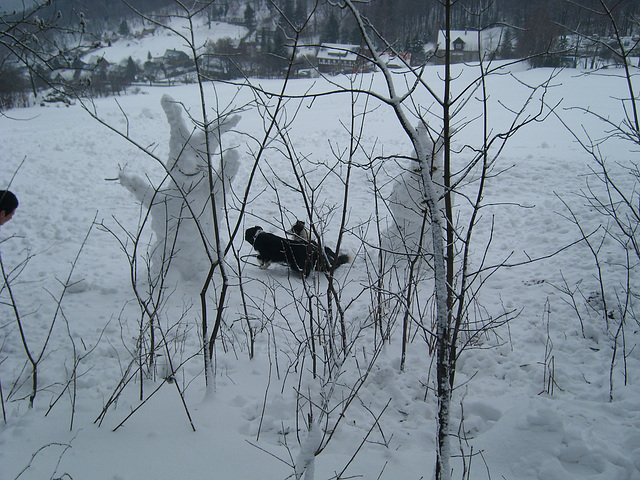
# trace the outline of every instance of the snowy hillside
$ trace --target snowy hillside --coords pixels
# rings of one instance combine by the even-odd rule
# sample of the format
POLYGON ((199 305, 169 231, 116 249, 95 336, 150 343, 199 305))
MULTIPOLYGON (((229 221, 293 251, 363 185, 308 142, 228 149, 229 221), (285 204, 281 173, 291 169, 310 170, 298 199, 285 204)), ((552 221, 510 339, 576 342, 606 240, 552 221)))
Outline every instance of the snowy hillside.
MULTIPOLYGON (((250 245, 243 240, 244 228, 256 225, 278 234, 306 214, 286 150, 276 137, 259 162, 241 226, 228 257, 229 297, 214 357, 215 391, 205 389, 201 344, 200 283, 184 280, 170 284, 160 320, 174 362, 180 365, 174 383, 163 383, 163 361, 141 387, 135 367, 141 312, 131 287, 131 269, 125 253, 133 250, 131 234, 144 223, 145 210, 117 179, 121 171, 159 186, 165 175, 160 162, 168 159, 170 128, 160 100, 167 93, 197 118, 201 118, 197 85, 186 86, 142 88, 139 94, 97 99, 92 107, 102 121, 131 136, 134 145, 90 117, 80 104, 11 110, 0 118, 0 189, 9 185, 21 201, 16 215, 0 229, 0 251, 23 322, 26 341, 36 356, 44 347, 34 408, 28 408, 31 371, 6 287, 0 291, 0 378, 7 420, 0 423, 0 480, 57 478, 120 480, 152 479, 283 480, 291 477, 322 439, 332 438, 315 460, 315 480, 345 478, 418 480, 431 478, 435 462, 436 407, 431 357, 424 331, 412 325, 406 370, 400 373, 399 324, 392 325, 392 342, 376 352, 376 335, 371 324, 372 274, 377 214, 389 222, 389 210, 377 211, 369 159, 411 154, 411 148, 392 114, 371 99, 357 98, 356 111, 368 110, 350 184, 346 233, 341 249, 353 255, 353 262, 338 269, 335 276, 345 314, 347 335, 356 345, 329 386, 323 365, 312 378, 303 300, 308 291, 325 300, 328 280, 316 273, 305 283, 279 264, 260 270, 250 245), (58 311, 57 304, 75 258, 88 234, 58 311), (248 321, 255 330, 255 356, 250 361, 248 321), (311 411, 322 429, 308 432, 305 424, 311 411), (145 155, 138 146, 149 148, 158 159, 145 155), (357 392, 345 412, 344 399, 357 392), (123 385, 118 402, 109 401, 123 385)), ((563 200, 581 220, 586 233, 596 231, 604 219, 581 198, 591 160, 553 114, 511 137, 488 181, 471 260, 473 265, 514 265, 486 273, 474 319, 511 321, 473 340, 459 358, 453 404, 453 429, 462 437, 453 454, 464 452, 470 479, 543 480, 640 480, 640 356, 638 323, 626 324, 626 358, 618 356, 610 378, 613 342, 600 311, 583 307, 599 289, 592 255, 580 239, 563 200), (563 290, 580 288, 580 319, 563 290)), ((284 119, 294 120, 287 135, 325 221, 321 226, 327 245, 336 246, 346 169, 334 156, 350 149, 351 100, 328 95, 312 101, 288 101, 284 119)), ((625 82, 613 68, 587 77, 572 69, 557 73, 546 99, 569 126, 601 139, 605 129, 597 119, 569 107, 585 106, 618 124, 622 117, 618 98, 625 96, 625 82)), ((241 108, 238 125, 223 136, 224 148, 236 149, 240 166, 227 197, 231 223, 237 218, 267 117, 249 89, 219 84, 206 87, 208 111, 241 108)), ((488 79, 491 129, 501 130, 530 93, 528 86, 542 84, 553 72, 521 68, 488 79)), ((114 62, 127 55, 142 59, 180 46, 168 34, 103 51, 114 62)), ((618 267, 626 261, 626 251, 609 238, 602 241, 603 272, 609 285, 638 284, 639 278, 625 278, 618 267)), ((376 173, 380 199, 388 198, 404 161, 389 159, 376 173)), ((637 161, 637 153, 622 139, 610 139, 600 147, 611 163, 637 161)), ((483 127, 474 121, 456 135, 454 148, 477 143, 483 127)), ((321 79, 291 81, 287 93, 295 94, 332 88, 321 79)), ((380 73, 359 77, 375 91, 386 92, 380 73)), ((474 185, 462 185, 455 204, 463 216, 469 213, 464 193, 474 185)), ((433 289, 427 277, 421 286, 419 303, 427 307, 433 289)), ((211 317, 222 280, 217 274, 208 298, 211 317)), ((440 86, 440 67, 427 67, 425 81, 440 86)), ((464 85, 474 73, 455 66, 456 85, 464 85)), ((452 161, 464 166, 474 152, 463 148, 452 161)), ((634 177, 620 170, 620 185, 630 191, 634 177)), ((465 475, 460 457, 453 459, 454 479, 465 475)), ((333 339, 321 338, 317 356, 322 359, 333 339)), ((265 90, 278 91, 281 80, 260 81, 265 90)), ((143 230, 140 252, 152 241, 150 228, 143 230)), ((466 119, 474 118, 480 107, 471 101, 466 119)), ((313 311, 319 322, 327 312, 313 311)))
MULTIPOLYGON (((129 38, 120 38, 108 46, 92 51, 84 60, 88 62, 95 58, 103 58, 111 63, 119 63, 126 60, 130 56, 137 62, 143 63, 148 60, 149 55, 154 58, 160 57, 169 49, 181 50, 190 53, 189 47, 177 33, 186 35, 190 39, 191 32, 187 20, 178 18, 172 17, 167 28, 156 27, 152 25, 137 28, 129 38), (143 30, 147 30, 150 32, 142 35, 143 30)), ((221 22, 208 22, 205 16, 200 16, 193 19, 193 25, 194 45, 198 48, 202 48, 208 43, 212 44, 223 38, 229 38, 233 40, 239 40, 248 34, 248 30, 242 26, 221 22)))

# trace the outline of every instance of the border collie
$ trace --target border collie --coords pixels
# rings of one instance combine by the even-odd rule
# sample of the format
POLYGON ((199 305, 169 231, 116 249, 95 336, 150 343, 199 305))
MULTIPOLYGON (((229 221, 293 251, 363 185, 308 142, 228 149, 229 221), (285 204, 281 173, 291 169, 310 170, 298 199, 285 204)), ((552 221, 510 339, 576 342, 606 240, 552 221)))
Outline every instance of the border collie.
POLYGON ((246 229, 245 239, 258 253, 257 258, 261 269, 267 269, 272 262, 284 264, 296 272, 301 272, 303 276, 308 276, 312 269, 327 272, 335 262, 336 267, 351 261, 350 256, 342 253, 336 257, 335 253, 326 246, 324 250, 325 254, 323 256, 317 243, 303 240, 294 240, 285 238, 266 232, 259 225, 246 229))

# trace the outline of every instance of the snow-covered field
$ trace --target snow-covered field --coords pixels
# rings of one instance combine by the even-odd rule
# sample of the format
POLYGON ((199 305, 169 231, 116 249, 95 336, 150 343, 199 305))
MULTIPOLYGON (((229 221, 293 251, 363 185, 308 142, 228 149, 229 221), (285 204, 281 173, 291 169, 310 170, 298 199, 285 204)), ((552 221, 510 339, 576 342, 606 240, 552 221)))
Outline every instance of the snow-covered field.
MULTIPOLYGON (((200 345, 199 283, 181 280, 171 292, 162 317, 175 359, 184 363, 176 375, 196 430, 192 429, 175 385, 147 378, 144 383, 145 404, 114 431, 139 404, 140 384, 137 375, 100 422, 95 422, 130 364, 139 332, 139 310, 132 291, 128 259, 110 229, 122 239, 140 225, 141 207, 116 179, 121 168, 157 184, 164 174, 158 162, 96 121, 77 104, 70 107, 37 107, 6 112, 0 119, 0 188, 10 185, 21 201, 15 217, 0 230, 2 259, 8 272, 31 256, 12 285, 30 349, 38 354, 56 317, 40 366, 38 396, 29 410, 30 370, 6 289, 2 290, 0 309, 0 373, 7 420, 0 423, 0 479, 72 478, 77 479, 288 479, 307 435, 304 421, 328 392, 319 379, 309 379, 310 359, 298 362, 304 332, 295 298, 302 298, 302 281, 278 265, 260 271, 241 232, 256 223, 277 234, 305 212, 300 195, 288 185, 296 181, 280 144, 272 143, 260 163, 235 248, 238 252, 248 313, 259 329, 254 358, 249 361, 246 330, 235 259, 230 253, 230 296, 215 356, 215 391, 207 396, 200 345), (91 227, 58 314, 55 307, 73 261, 91 227), (58 400, 79 356, 77 380, 58 400)), ((452 413, 455 433, 463 417, 464 451, 472 454, 470 479, 640 479, 640 354, 637 323, 626 326, 626 385, 620 356, 613 373, 613 401, 609 401, 609 376, 613 342, 600 316, 583 316, 585 333, 562 288, 565 282, 588 295, 598 291, 593 258, 582 243, 551 257, 517 267, 500 269, 487 279, 479 296, 481 318, 498 318, 506 311, 518 312, 510 323, 486 335, 460 355, 452 413), (545 366, 553 365, 555 385, 551 393, 545 366)), ((570 205, 589 233, 604 221, 577 193, 584 188, 589 159, 554 115, 527 127, 509 140, 488 183, 471 263, 478 265, 491 235, 487 264, 544 257, 578 240, 579 234, 560 198, 570 205)), ((315 479, 343 478, 431 479, 435 459, 436 407, 430 357, 421 331, 413 329, 405 372, 399 372, 400 324, 391 343, 381 350, 367 379, 315 463, 315 479)), ((374 334, 368 323, 371 300, 366 256, 375 240, 375 204, 370 170, 353 168, 349 197, 347 231, 342 248, 355 258, 336 272, 349 335, 361 334, 328 403, 335 408, 372 360, 374 334)), ((315 193, 318 210, 328 213, 324 240, 335 245, 342 205, 344 166, 328 174, 323 164, 335 164, 335 154, 349 149, 350 98, 330 96, 287 104, 290 141, 311 183, 324 179, 315 193)), ((144 88, 140 94, 96 100, 97 116, 165 160, 169 150, 169 127, 159 101, 167 93, 200 118, 197 87, 144 88)), ((568 107, 585 106, 618 123, 626 84, 615 69, 590 77, 568 69, 554 78, 546 99, 570 126, 599 138, 604 128, 596 119, 568 107)), ((265 125, 264 111, 251 105, 252 92, 227 85, 207 86, 208 105, 246 106, 235 130, 223 136, 226 146, 238 148, 240 169, 232 185, 236 195, 242 196, 265 125)), ((366 164, 365 152, 383 156, 411 154, 411 148, 390 110, 370 102, 356 163, 366 164)), ((538 85, 551 75, 550 70, 520 70, 489 78, 490 126, 499 130, 510 121, 510 114, 497 103, 518 109, 530 91, 525 85, 538 85)), ((626 281, 617 265, 624 262, 625 251, 608 239, 602 247, 606 279, 612 287, 626 281)), ((613 138, 601 146, 606 158, 624 163, 638 159, 629 144, 613 138)), ((382 196, 388 196, 399 164, 389 159, 377 178, 382 196)), ((477 143, 481 126, 473 122, 455 136, 456 147, 477 143)), ((290 85, 290 93, 327 87, 318 80, 297 80, 290 85)), ((327 280, 316 274, 309 282, 324 302, 327 280)), ((362 76, 364 84, 384 93, 380 74, 362 76)), ((465 148, 453 160, 463 166, 473 155, 465 148)), ((220 278, 215 276, 209 304, 211 317, 220 278)), ((437 86, 438 67, 427 70, 426 80, 437 86)), ((337 407, 323 426, 332 429, 341 410, 337 407)), ((230 218, 237 218, 238 199, 230 197, 230 218)), ((454 479, 463 475, 460 459, 453 459, 454 479)), ((280 81, 260 81, 265 88, 278 90, 280 81)), ((431 291, 426 280, 420 292, 425 303, 431 291)), ((473 118, 479 106, 470 102, 466 119, 473 118)), ((630 188, 631 176, 620 174, 621 186, 630 188)), ((455 197, 463 215, 467 209, 462 194, 455 197)), ((472 73, 465 70, 458 82, 462 86, 472 73)))

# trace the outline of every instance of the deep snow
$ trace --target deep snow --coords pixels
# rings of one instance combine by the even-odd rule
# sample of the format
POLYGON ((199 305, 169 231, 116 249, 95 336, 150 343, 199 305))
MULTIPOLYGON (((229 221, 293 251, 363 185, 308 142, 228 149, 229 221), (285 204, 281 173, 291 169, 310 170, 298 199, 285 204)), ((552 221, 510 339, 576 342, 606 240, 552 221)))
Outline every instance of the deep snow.
MULTIPOLYGON (((198 283, 178 282, 162 317, 177 358, 185 361, 177 376, 197 430, 193 433, 174 385, 166 384, 116 432, 112 431, 138 403, 139 381, 132 382, 99 427, 94 422, 128 366, 138 333, 139 314, 131 288, 129 265, 118 241, 104 227, 124 236, 118 225, 135 231, 144 212, 131 194, 115 180, 121 168, 157 183, 164 177, 160 164, 91 118, 78 104, 68 107, 37 107, 10 111, 0 118, 2 188, 17 170, 11 189, 20 197, 19 212, 0 231, 2 259, 9 270, 33 254, 13 285, 32 350, 40 348, 50 325, 62 284, 94 218, 105 227, 94 226, 78 261, 40 371, 40 390, 33 409, 28 409, 29 369, 4 289, 0 309, 0 374, 8 419, 0 425, 0 479, 70 477, 75 479, 208 478, 217 479, 288 479, 294 469, 282 462, 304 457, 305 422, 310 408, 297 412, 296 389, 319 403, 323 392, 320 383, 297 377, 309 365, 295 365, 296 337, 303 331, 289 292, 301 295, 301 281, 278 265, 262 272, 250 261, 251 247, 238 236, 234 245, 245 260, 240 265, 252 320, 264 328, 257 334, 255 359, 248 361, 247 340, 233 261, 231 297, 225 316, 224 342, 217 342, 215 392, 207 397, 201 356, 186 360, 199 350, 198 283), (49 405, 60 393, 73 363, 72 342, 84 358, 79 365, 74 423, 70 432, 71 398, 66 393, 45 417, 49 405)), ((640 373, 637 324, 627 325, 628 381, 623 383, 621 362, 614 368, 614 401, 608 402, 612 342, 600 317, 586 318, 584 339, 578 319, 559 289, 565 280, 588 294, 597 291, 593 259, 580 243, 548 259, 513 268, 504 268, 487 278, 481 294, 482 318, 498 317, 508 310, 520 312, 508 325, 482 337, 476 348, 465 350, 458 364, 452 426, 457 430, 463 410, 465 431, 474 454, 470 479, 640 479, 640 373), (556 387, 545 393, 545 366, 553 358, 556 387)), ((584 186, 589 158, 553 115, 544 122, 532 124, 509 141, 488 184, 472 262, 478 263, 491 234, 488 264, 545 256, 579 239, 579 232, 567 219, 561 196, 580 217, 589 232, 603 221, 577 194, 584 186)), ((342 470, 366 437, 366 442, 344 474, 367 479, 431 478, 434 463, 436 402, 431 391, 430 358, 419 331, 409 347, 407 370, 400 374, 398 325, 393 342, 381 351, 369 376, 326 449, 316 458, 315 479, 329 479, 342 470)), ((289 136, 325 213, 342 207, 342 180, 315 163, 335 163, 334 152, 349 148, 350 99, 324 97, 287 106, 289 120, 298 111, 289 136)), ((374 195, 369 172, 356 167, 351 186, 345 250, 355 255, 354 262, 336 273, 347 312, 351 334, 367 322, 370 300, 366 242, 373 242, 374 195)), ((165 160, 169 150, 169 128, 159 100, 167 92, 198 116, 198 92, 194 86, 143 88, 141 94, 95 100, 97 115, 165 160)), ((584 76, 570 69, 556 75, 546 98, 571 126, 601 137, 603 125, 569 106, 583 106, 618 120, 625 83, 614 69, 600 75, 584 76)), ((275 233, 305 213, 298 194, 282 182, 295 182, 289 162, 276 147, 265 152, 241 230, 256 223, 275 233)), ((498 131, 511 120, 496 101, 518 108, 529 93, 527 86, 542 83, 552 71, 519 69, 511 75, 491 76, 488 87, 493 100, 489 123, 498 131)), ((378 155, 410 155, 411 147, 388 109, 368 113, 362 145, 354 160, 365 164, 364 151, 378 155)), ((238 148, 240 168, 232 186, 239 195, 250 174, 256 142, 264 133, 264 111, 249 105, 235 131, 225 135, 227 145, 238 148)), ((337 398, 355 384, 359 365, 371 359, 373 333, 366 327, 340 378, 337 398)), ((245 106, 253 98, 248 90, 218 84, 207 88, 208 102, 245 106)), ((612 285, 624 281, 616 267, 625 257, 617 244, 607 241, 604 246, 606 276, 612 285)), ((625 142, 613 139, 601 146, 611 161, 629 162, 638 156, 625 142)), ((401 167, 389 159, 378 180, 387 196, 401 167)), ((456 146, 476 142, 481 128, 473 124, 457 134, 456 146)), ((292 93, 324 88, 322 81, 297 80, 290 85, 292 93)), ((334 244, 340 215, 332 214, 325 226, 325 240, 334 244)), ((384 92, 379 74, 363 75, 364 84, 384 92)), ((327 281, 316 275, 311 282, 322 295, 327 281)), ((427 81, 437 84, 438 68, 427 69, 427 81)), ((460 166, 472 155, 465 149, 454 160, 460 166)), ((280 81, 259 81, 267 89, 278 90, 280 81)), ((145 380, 145 396, 161 383, 145 380)), ((454 459, 454 479, 462 476, 461 464, 454 459)), ((631 178, 620 174, 621 183, 629 188, 631 178)), ((473 74, 467 69, 459 80, 460 85, 473 74)), ((464 213, 466 204, 457 196, 457 203, 464 213)))

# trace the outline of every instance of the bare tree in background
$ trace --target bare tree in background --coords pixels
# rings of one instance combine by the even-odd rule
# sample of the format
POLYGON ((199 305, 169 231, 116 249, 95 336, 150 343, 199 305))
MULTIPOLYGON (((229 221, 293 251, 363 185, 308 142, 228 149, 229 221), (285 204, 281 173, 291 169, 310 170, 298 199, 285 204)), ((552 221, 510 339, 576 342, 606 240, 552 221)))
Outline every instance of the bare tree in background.
MULTIPOLYGON (((609 399, 614 400, 614 370, 620 364, 623 383, 627 382, 626 356, 636 346, 628 344, 625 333, 629 323, 638 325, 637 302, 640 287, 637 282, 640 257, 640 165, 635 159, 640 142, 640 103, 634 82, 635 67, 631 65, 632 52, 638 50, 638 39, 628 44, 620 25, 621 20, 628 25, 639 25, 637 17, 623 15, 622 4, 611 6, 603 0, 599 0, 598 5, 584 10, 590 14, 607 20, 613 33, 611 41, 601 42, 601 47, 609 52, 616 60, 617 70, 607 69, 608 74, 619 75, 626 87, 626 93, 620 97, 611 97, 611 101, 620 103, 619 114, 615 119, 588 108, 574 107, 599 120, 602 130, 597 134, 566 123, 560 114, 557 115, 591 160, 585 188, 579 194, 580 198, 593 208, 601 217, 601 225, 593 232, 588 229, 586 220, 577 216, 568 200, 562 199, 569 212, 567 217, 579 230, 594 262, 594 276, 597 280, 597 287, 592 291, 583 291, 579 282, 575 288, 565 285, 561 290, 569 297, 576 313, 584 328, 583 316, 600 316, 613 345, 609 374, 609 399), (624 141, 628 147, 628 156, 613 161, 607 158, 607 145, 624 141), (611 244, 624 260, 614 265, 605 260, 604 247, 611 244)), ((575 33, 590 39, 589 33, 574 31, 575 33)))
MULTIPOLYGON (((408 170, 415 172, 417 190, 414 213, 418 241, 404 246, 393 253, 407 258, 406 264, 421 265, 423 270, 431 269, 433 273, 428 283, 419 275, 408 275, 412 286, 402 294, 404 305, 402 313, 406 325, 417 326, 434 345, 438 412, 436 479, 448 479, 451 475, 450 416, 456 361, 461 351, 467 346, 473 344, 479 335, 506 322, 514 312, 506 312, 502 317, 488 320, 479 316, 480 290, 486 278, 502 266, 485 264, 491 240, 483 246, 485 252, 475 265, 471 254, 474 235, 484 203, 486 180, 496 174, 497 159, 508 139, 517 131, 530 123, 543 120, 549 113, 543 101, 547 84, 531 86, 528 100, 516 109, 505 108, 512 120, 499 132, 489 124, 488 78, 501 69, 482 55, 474 66, 478 73, 470 83, 460 86, 451 72, 451 40, 444 47, 444 75, 438 85, 428 83, 423 77, 424 69, 404 64, 407 74, 395 76, 378 52, 382 50, 398 53, 379 33, 375 25, 359 11, 357 3, 346 0, 336 6, 349 11, 358 27, 364 46, 359 53, 362 65, 369 62, 382 72, 386 89, 384 93, 356 83, 345 87, 327 79, 336 89, 316 95, 346 95, 353 100, 357 95, 369 96, 395 115, 414 151, 408 170), (466 145, 463 149, 475 152, 470 160, 457 164, 454 157, 462 152, 454 149, 452 140, 474 119, 482 124, 483 135, 479 145, 466 145), (435 291, 435 303, 432 317, 428 309, 414 310, 412 299, 431 295, 428 290, 435 291), (464 208, 457 208, 452 197, 457 191, 464 202, 464 208)), ((379 280, 393 271, 383 261, 372 279, 371 290, 381 292, 381 285, 389 285, 389 280, 379 280)), ((385 314, 380 308, 380 296, 372 295, 373 325, 382 325, 385 314)), ((452 2, 448 1, 443 4, 447 21, 445 31, 450 40, 452 2)), ((275 92, 267 92, 268 98, 316 98, 315 93, 294 97, 284 92, 279 95, 275 92)), ((383 158, 371 158, 368 168, 389 158, 403 158, 396 153, 383 158)), ((411 286, 401 280, 396 283, 403 289, 411 286)), ((288 139, 283 138, 283 149, 291 147, 288 139)), ((378 327, 381 337, 391 329, 378 327)), ((482 25, 482 11, 478 11, 478 25, 482 25)), ((376 271, 376 261, 370 261, 371 271, 376 271)), ((398 299, 398 293, 388 291, 388 295, 398 299)), ((296 38, 289 38, 295 51, 296 38)), ((345 189, 345 206, 350 197, 345 189)), ((374 259, 376 254, 368 254, 367 258, 374 259)), ((353 144, 360 144, 357 135, 353 144)), ((380 212, 389 206, 383 204, 380 212)))
MULTIPOLYGON (((71 68, 74 58, 91 40, 92 36, 85 31, 84 17, 80 15, 73 19, 63 18, 61 12, 51 8, 51 2, 36 2, 30 9, 24 7, 12 12, 3 12, 0 21, 0 109, 28 105, 27 100, 16 104, 16 97, 29 90, 35 98, 41 88, 56 87, 50 76, 53 71, 61 66, 71 68), (24 82, 24 71, 29 82, 24 82)), ((64 89, 63 85, 59 84, 57 88, 64 89)))
MULTIPOLYGON (((412 168, 418 171, 422 186, 419 196, 424 209, 417 216, 423 216, 426 233, 420 233, 420 241, 412 253, 424 259, 433 270, 433 282, 435 293, 434 323, 419 318, 420 325, 430 331, 435 340, 436 385, 438 402, 438 422, 436 466, 436 479, 448 479, 451 475, 450 416, 456 361, 462 348, 480 332, 496 325, 471 323, 472 305, 479 301, 479 292, 485 277, 500 267, 481 264, 472 266, 471 251, 473 235, 483 203, 485 183, 494 168, 499 155, 506 142, 516 131, 532 122, 542 120, 546 114, 543 101, 546 86, 532 87, 529 99, 519 110, 511 111, 512 121, 506 130, 496 133, 488 123, 489 107, 486 84, 491 73, 495 71, 488 59, 481 55, 476 66, 478 74, 475 80, 453 93, 454 77, 451 72, 452 25, 451 16, 452 1, 443 2, 446 22, 444 30, 446 39, 443 83, 437 87, 422 80, 422 69, 406 66, 410 73, 402 80, 404 89, 399 89, 392 73, 378 53, 377 43, 383 42, 387 50, 394 51, 393 46, 379 35, 375 25, 359 13, 355 2, 345 0, 344 6, 350 10, 359 26, 367 48, 368 59, 382 71, 388 91, 384 94, 371 92, 393 111, 415 151, 412 168), (474 96, 480 103, 479 121, 483 122, 483 142, 475 147, 467 146, 477 154, 466 164, 460 166, 454 163, 455 152, 451 140, 471 120, 465 110, 474 96), (473 183, 477 186, 472 194, 465 190, 463 197, 470 207, 470 213, 462 218, 454 206, 453 193, 473 183), (426 91, 434 107, 423 107, 415 97, 418 90, 426 91), (421 251, 425 235, 430 235, 430 252, 421 251), (444 171, 438 171, 437 156, 441 147, 444 171)), ((478 25, 482 25, 482 11, 478 11, 478 25)))

